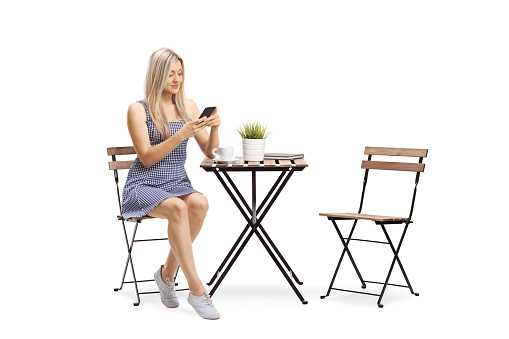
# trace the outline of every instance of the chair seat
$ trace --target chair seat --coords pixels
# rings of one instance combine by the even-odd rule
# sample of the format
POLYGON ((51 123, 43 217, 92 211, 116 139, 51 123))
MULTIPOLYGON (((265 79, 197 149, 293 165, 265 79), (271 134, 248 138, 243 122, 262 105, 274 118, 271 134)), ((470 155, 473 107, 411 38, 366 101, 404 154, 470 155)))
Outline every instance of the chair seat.
POLYGON ((348 219, 356 219, 369 220, 381 222, 394 222, 392 221, 400 222, 409 221, 411 218, 401 217, 386 216, 376 215, 365 214, 353 213, 319 213, 320 216, 334 217, 348 219))
MULTIPOLYGON (((151 219, 155 217, 148 216, 144 216, 142 217, 131 218, 126 221, 131 222, 133 222, 145 219, 151 219)), ((121 215, 117 215, 117 219, 120 220, 125 220, 123 216, 121 215)))

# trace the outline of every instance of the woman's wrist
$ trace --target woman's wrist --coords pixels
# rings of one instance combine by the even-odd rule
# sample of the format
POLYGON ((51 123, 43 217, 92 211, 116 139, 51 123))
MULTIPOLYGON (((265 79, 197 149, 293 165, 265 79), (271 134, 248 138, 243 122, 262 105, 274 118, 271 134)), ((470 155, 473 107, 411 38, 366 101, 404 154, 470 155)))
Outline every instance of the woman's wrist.
POLYGON ((183 134, 182 129, 172 135, 169 139, 172 138, 174 138, 174 140, 178 141, 178 145, 186 139, 184 135, 183 134))

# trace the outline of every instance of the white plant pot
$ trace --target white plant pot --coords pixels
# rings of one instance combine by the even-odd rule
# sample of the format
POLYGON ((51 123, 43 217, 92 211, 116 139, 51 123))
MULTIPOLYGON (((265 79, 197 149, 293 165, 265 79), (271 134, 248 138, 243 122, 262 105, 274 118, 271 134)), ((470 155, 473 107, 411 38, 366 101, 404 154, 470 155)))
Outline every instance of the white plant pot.
POLYGON ((265 149, 265 143, 266 139, 242 139, 243 151, 243 160, 248 161, 263 161, 264 157, 265 149))

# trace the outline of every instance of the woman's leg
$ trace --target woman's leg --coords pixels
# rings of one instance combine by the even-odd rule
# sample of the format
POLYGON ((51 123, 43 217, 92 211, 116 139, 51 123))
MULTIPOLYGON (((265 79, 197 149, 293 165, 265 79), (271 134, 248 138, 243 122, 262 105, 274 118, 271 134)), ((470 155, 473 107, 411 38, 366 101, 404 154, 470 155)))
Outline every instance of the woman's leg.
POLYGON ((193 254, 188 209, 186 202, 182 199, 175 197, 166 199, 149 213, 150 216, 156 217, 168 220, 168 236, 171 248, 188 282, 190 292, 194 295, 204 295, 206 291, 196 271, 193 254))
MULTIPOLYGON (((208 208, 208 201, 206 197, 199 193, 194 193, 179 197, 186 203, 188 212, 190 233, 192 243, 196 239, 202 227, 208 208)), ((175 273, 179 264, 174 253, 171 248, 165 264, 163 267, 162 274, 163 281, 166 281, 166 278, 173 282, 175 273)))

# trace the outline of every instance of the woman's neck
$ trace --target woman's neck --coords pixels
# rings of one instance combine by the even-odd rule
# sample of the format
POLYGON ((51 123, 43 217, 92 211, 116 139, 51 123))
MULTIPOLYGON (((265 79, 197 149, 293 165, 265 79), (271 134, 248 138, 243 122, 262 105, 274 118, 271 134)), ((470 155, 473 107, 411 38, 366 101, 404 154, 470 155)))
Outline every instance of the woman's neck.
POLYGON ((161 104, 166 107, 169 106, 173 105, 172 94, 170 93, 164 93, 164 91, 161 95, 161 104))

